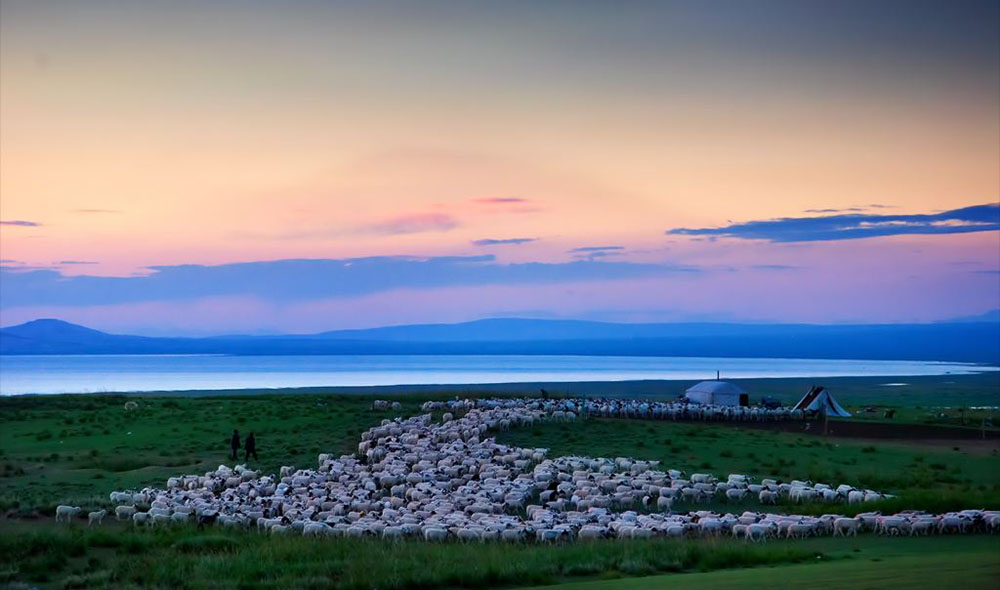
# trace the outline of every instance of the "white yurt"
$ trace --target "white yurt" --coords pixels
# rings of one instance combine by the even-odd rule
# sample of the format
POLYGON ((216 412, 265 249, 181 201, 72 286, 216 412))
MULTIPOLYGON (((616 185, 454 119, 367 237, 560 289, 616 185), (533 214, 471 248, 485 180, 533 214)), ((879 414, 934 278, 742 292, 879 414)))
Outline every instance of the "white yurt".
POLYGON ((736 406, 749 406, 749 396, 747 392, 738 386, 728 382, 716 380, 714 381, 703 381, 686 390, 684 398, 693 403, 736 406))

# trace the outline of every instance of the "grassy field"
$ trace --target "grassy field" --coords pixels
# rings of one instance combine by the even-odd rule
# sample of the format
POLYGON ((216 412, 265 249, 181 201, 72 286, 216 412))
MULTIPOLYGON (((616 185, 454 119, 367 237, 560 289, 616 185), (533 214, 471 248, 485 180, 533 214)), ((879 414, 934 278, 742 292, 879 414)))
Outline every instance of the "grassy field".
MULTIPOLYGON (((799 400, 812 385, 823 385, 832 391, 839 401, 856 413, 855 419, 882 421, 885 409, 896 409, 895 421, 972 427, 980 427, 983 418, 1000 420, 1000 412, 987 409, 1000 407, 1000 371, 991 371, 975 374, 899 377, 848 377, 739 379, 738 384, 751 393, 751 401, 755 402, 764 396, 770 396, 789 406, 799 400)), ((548 382, 459 385, 454 386, 424 385, 352 387, 310 387, 302 388, 169 392, 170 396, 204 397, 208 396, 287 395, 389 396, 398 398, 415 397, 427 399, 443 399, 456 396, 523 395, 536 396, 542 388, 555 395, 601 397, 677 398, 696 381, 628 381, 569 383, 552 383, 548 382)))
MULTIPOLYGON (((320 452, 353 453, 363 430, 390 414, 371 410, 370 400, 355 397, 317 396, 254 396, 218 398, 87 396, 5 397, 0 404, 0 509, 48 509, 60 503, 92 505, 94 495, 106 499, 109 491, 153 484, 163 486, 167 477, 181 473, 202 473, 229 461, 229 437, 235 427, 243 436, 254 431, 260 456, 259 468, 276 473, 280 465, 313 467, 320 452), (139 410, 124 411, 125 400, 134 398, 139 404, 139 410)), ((417 413, 418 403, 408 401, 403 413, 417 413)))
POLYGON ((725 570, 679 575, 657 575, 610 580, 571 582, 559 586, 559 590, 652 590, 667 587, 680 590, 763 588, 849 588, 853 590, 882 590, 886 588, 962 588, 966 590, 995 589, 1000 578, 1000 541, 979 538, 931 542, 920 540, 890 540, 879 546, 876 539, 847 549, 838 548, 807 564, 773 565, 749 569, 725 570))
POLYGON ((899 442, 888 444, 853 443, 838 439, 825 440, 821 437, 704 424, 608 419, 585 419, 573 424, 551 423, 498 434, 498 441, 521 446, 550 448, 553 455, 632 456, 661 460, 663 465, 693 473, 708 472, 724 477, 727 473, 749 473, 759 478, 771 477, 787 481, 796 478, 834 484, 846 483, 922 499, 943 499, 953 497, 964 503, 986 502, 1000 507, 1000 460, 995 449, 985 454, 962 451, 960 440, 947 447, 914 446, 899 442))
POLYGON ((1000 565, 1000 539, 985 536, 890 539, 868 536, 849 540, 824 538, 801 541, 776 541, 761 546, 727 539, 695 540, 604 541, 539 547, 531 544, 479 544, 365 541, 337 539, 322 540, 219 531, 201 534, 186 526, 149 532, 107 527, 101 530, 21 522, 4 524, 0 544, 0 582, 15 580, 56 588, 174 588, 207 589, 296 588, 395 589, 449 587, 472 588, 533 584, 560 584, 591 580, 581 588, 655 588, 667 583, 713 587, 716 579, 697 572, 716 572, 731 584, 772 579, 781 571, 781 580, 823 580, 825 587, 843 587, 838 576, 847 573, 871 584, 905 574, 918 588, 946 582, 952 567, 974 584, 995 575, 1000 565), (896 566, 924 565, 931 577, 895 572, 896 566), (932 563, 942 564, 943 569, 931 568, 932 563), (793 578, 784 578, 786 567, 793 578))
MULTIPOLYGON (((782 582, 820 580, 829 587, 850 579, 852 588, 885 585, 888 573, 903 568, 910 587, 940 586, 942 576, 971 588, 996 575, 1000 548, 995 538, 978 537, 914 539, 822 539, 757 547, 729 541, 676 542, 664 540, 541 547, 534 545, 440 545, 277 538, 218 530, 198 532, 189 527, 138 532, 114 523, 99 530, 54 525, 53 506, 65 502, 93 509, 106 502, 109 490, 163 484, 169 475, 203 472, 229 460, 228 440, 233 428, 257 434, 261 469, 270 473, 282 465, 313 466, 319 452, 352 452, 363 429, 394 413, 373 411, 370 398, 347 394, 217 396, 49 396, 0 399, 0 502, 7 517, 0 519, 0 583, 24 583, 53 588, 93 587, 232 588, 412 588, 505 586, 600 582, 624 589, 660 586, 666 581, 655 576, 668 573, 671 584, 719 587, 765 581, 780 568, 782 582), (123 410, 127 400, 138 401, 139 410, 123 410)), ((862 442, 708 424, 589 419, 570 424, 550 423, 498 435, 504 443, 551 448, 553 454, 651 457, 687 471, 748 472, 755 475, 854 483, 900 493, 899 499, 881 506, 885 511, 917 506, 932 510, 1000 506, 1000 460, 995 447, 986 451, 960 440, 931 446, 914 441, 862 442)), ((404 415, 416 413, 424 395, 401 396, 404 415)), ((831 506, 779 506, 783 510, 829 512, 831 506)), ((441 399, 455 395, 436 392, 425 397, 441 399)))
MULTIPOLYGON (((261 457, 259 468, 275 473, 280 465, 313 466, 319 452, 353 452, 362 430, 393 413, 372 411, 369 397, 311 395, 256 395, 221 397, 42 396, 0 399, 0 509, 49 510, 59 503, 92 505, 111 490, 163 484, 169 475, 203 472, 229 460, 229 437, 233 428, 256 434, 261 457), (139 401, 139 410, 125 411, 123 407, 127 399, 139 401)), ((1000 495, 1000 462, 995 449, 985 454, 962 448, 962 440, 943 447, 908 446, 904 443, 879 444, 851 443, 843 440, 705 424, 591 419, 573 425, 552 423, 501 434, 499 440, 516 445, 551 448, 554 455, 629 456, 659 459, 667 466, 689 471, 740 472, 785 479, 804 478, 831 483, 852 483, 893 492, 918 489, 940 493, 958 492, 967 500, 1000 495)), ((403 414, 417 413, 421 398, 403 397, 403 414)))

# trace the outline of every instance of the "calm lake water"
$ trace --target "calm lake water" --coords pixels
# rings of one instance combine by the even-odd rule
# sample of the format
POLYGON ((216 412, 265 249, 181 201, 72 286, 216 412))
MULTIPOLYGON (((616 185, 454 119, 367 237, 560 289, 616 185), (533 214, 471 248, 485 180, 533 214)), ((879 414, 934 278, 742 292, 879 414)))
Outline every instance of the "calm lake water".
POLYGON ((957 363, 886 361, 719 358, 570 356, 242 356, 211 355, 103 355, 47 356, 0 356, 0 395, 31 393, 77 393, 326 386, 347 386, 539 382, 617 381, 654 379, 677 380, 711 379, 719 369, 726 378, 868 376, 904 376, 972 373, 996 368, 957 363))

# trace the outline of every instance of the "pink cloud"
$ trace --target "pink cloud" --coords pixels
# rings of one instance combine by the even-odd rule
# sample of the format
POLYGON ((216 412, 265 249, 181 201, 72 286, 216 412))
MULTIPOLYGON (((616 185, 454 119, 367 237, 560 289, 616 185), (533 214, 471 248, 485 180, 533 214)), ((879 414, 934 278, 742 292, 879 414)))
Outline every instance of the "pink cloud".
POLYGON ((541 211, 541 208, 532 200, 520 197, 485 197, 472 199, 473 203, 486 206, 491 213, 503 212, 504 213, 532 213, 541 211))
POLYGON ((523 203, 527 202, 527 199, 516 197, 489 197, 487 198, 480 198, 474 199, 477 203, 494 204, 523 203))
POLYGON ((429 232, 445 232, 456 228, 459 224, 455 218, 445 213, 419 213, 398 216, 374 222, 359 228, 359 233, 369 233, 381 235, 393 235, 429 232))

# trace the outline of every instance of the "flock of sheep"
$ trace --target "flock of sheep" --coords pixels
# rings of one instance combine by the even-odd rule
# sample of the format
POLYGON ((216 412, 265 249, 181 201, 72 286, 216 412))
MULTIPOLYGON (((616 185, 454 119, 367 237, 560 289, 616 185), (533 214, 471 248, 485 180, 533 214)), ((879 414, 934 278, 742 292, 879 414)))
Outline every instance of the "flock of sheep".
MULTIPOLYGON (((386 539, 548 541, 728 534, 755 542, 776 536, 796 538, 818 534, 851 535, 863 530, 892 535, 1000 530, 1000 513, 974 510, 938 515, 910 512, 887 516, 872 512, 849 518, 833 514, 816 517, 745 511, 739 514, 721 514, 707 510, 673 513, 674 504, 692 505, 717 499, 735 503, 754 498, 762 504, 792 502, 861 503, 888 497, 875 491, 801 481, 752 480, 748 475, 732 474, 722 481, 707 473, 687 475, 674 469, 661 469, 657 462, 625 458, 547 457, 547 449, 513 447, 497 443, 488 433, 550 420, 574 420, 580 414, 637 418, 714 417, 734 410, 720 407, 680 408, 683 404, 617 400, 479 399, 424 403, 421 416, 385 420, 364 432, 356 454, 337 457, 321 453, 316 470, 281 467, 279 475, 261 475, 242 466, 222 467, 207 473, 169 478, 166 488, 110 493, 116 518, 144 526, 184 522, 315 536, 379 537, 386 539), (433 411, 442 414, 439 422, 432 421, 433 411)), ((748 408, 738 419, 790 419, 792 413, 768 410, 752 415, 748 408)), ((67 521, 81 511, 77 507, 59 506, 55 518, 67 521)), ((398 404, 379 400, 373 406, 379 409, 399 409, 398 404)), ((89 522, 100 524, 106 510, 90 513, 89 522)))

